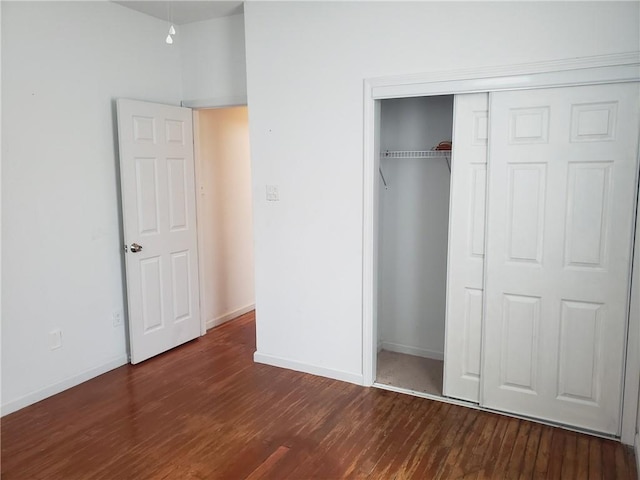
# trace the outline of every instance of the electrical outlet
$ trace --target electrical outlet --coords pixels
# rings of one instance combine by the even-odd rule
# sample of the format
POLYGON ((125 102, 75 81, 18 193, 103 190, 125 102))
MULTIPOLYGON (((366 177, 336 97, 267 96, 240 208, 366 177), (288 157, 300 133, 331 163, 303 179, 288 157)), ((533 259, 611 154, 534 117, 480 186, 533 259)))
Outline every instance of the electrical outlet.
POLYGON ((62 347, 62 332, 60 329, 56 329, 49 332, 49 345, 51 350, 54 350, 62 347))
POLYGON ((123 325, 123 312, 122 310, 118 310, 114 312, 113 311, 112 318, 113 326, 115 327, 119 327, 123 325))

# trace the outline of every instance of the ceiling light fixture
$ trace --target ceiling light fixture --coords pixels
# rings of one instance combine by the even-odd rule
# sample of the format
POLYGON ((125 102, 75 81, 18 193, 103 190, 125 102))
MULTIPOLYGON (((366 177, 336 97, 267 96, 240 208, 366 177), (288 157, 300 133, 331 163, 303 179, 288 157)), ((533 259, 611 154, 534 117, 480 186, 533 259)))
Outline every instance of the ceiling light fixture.
POLYGON ((173 39, 172 35, 173 35, 177 34, 172 21, 172 7, 171 2, 167 2, 167 9, 169 24, 170 25, 167 37, 166 36, 165 42, 170 45, 173 44, 173 39))

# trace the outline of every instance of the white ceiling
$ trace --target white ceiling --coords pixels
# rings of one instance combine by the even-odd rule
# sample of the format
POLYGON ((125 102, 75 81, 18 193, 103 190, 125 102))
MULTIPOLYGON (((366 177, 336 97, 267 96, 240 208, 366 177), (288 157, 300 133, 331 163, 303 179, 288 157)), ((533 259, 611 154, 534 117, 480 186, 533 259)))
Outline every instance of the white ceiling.
POLYGON ((164 20, 171 21, 177 25, 181 25, 194 22, 243 13, 243 1, 193 1, 189 0, 157 1, 146 0, 140 1, 121 1, 111 0, 118 4, 152 16, 164 20))

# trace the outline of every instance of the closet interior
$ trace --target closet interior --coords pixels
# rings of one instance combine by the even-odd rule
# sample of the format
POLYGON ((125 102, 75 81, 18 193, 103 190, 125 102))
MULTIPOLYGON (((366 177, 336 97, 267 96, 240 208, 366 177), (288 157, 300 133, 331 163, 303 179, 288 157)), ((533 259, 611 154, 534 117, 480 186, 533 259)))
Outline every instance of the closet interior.
POLYGON ((445 329, 446 292, 452 127, 453 119, 453 95, 387 99, 381 101, 380 122, 380 183, 378 219, 378 310, 376 383, 434 395, 442 396, 445 329))

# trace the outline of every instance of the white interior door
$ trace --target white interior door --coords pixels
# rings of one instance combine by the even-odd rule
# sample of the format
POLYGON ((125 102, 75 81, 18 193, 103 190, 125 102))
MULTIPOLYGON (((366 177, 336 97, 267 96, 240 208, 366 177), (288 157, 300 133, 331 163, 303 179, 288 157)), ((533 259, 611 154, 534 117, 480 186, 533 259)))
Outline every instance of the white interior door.
POLYGON ((484 260, 486 173, 488 126, 488 93, 458 95, 454 96, 454 114, 449 225, 449 244, 447 274, 447 296, 443 394, 447 396, 477 402, 479 398, 484 260))
POLYGON ((200 333, 199 297, 192 116, 191 109, 120 99, 117 104, 124 231, 131 359, 132 363, 137 363, 197 337, 200 333))
POLYGON ((617 84, 492 93, 490 97, 489 188, 482 383, 482 402, 484 406, 612 434, 618 434, 629 288, 630 258, 636 187, 639 84, 617 84))

